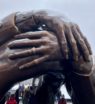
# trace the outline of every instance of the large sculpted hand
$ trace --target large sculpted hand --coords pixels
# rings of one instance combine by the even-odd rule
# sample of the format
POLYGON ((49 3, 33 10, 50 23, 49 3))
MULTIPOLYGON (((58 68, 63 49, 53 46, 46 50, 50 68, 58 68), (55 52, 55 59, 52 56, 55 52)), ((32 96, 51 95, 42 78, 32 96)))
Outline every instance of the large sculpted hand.
MULTIPOLYGON (((60 67, 60 66, 59 62, 52 62, 52 61, 49 63, 44 63, 40 64, 40 68, 39 65, 39 64, 35 66, 32 67, 32 69, 29 65, 28 68, 30 69, 26 70, 20 70, 21 66, 24 65, 26 66, 27 63, 31 61, 32 61, 32 65, 35 65, 36 59, 41 60, 45 58, 38 58, 41 56, 38 56, 35 54, 30 53, 33 51, 30 51, 29 53, 29 49, 32 50, 31 48, 33 44, 34 45, 34 46, 37 45, 35 41, 32 42, 34 43, 32 44, 28 39, 28 43, 29 41, 31 45, 28 48, 28 50, 27 49, 26 47, 22 47, 24 48, 22 50, 20 46, 19 49, 15 49, 11 50, 7 47, 10 41, 0 47, 0 95, 2 95, 12 86, 17 82, 33 77, 44 74, 45 73, 49 71, 54 71, 62 69, 60 67), (14 53, 14 58, 13 56, 11 60, 9 57, 11 57, 13 55, 14 53), (22 55, 20 57, 18 54, 18 53, 22 55), (31 56, 28 57, 28 53, 31 56), (53 70, 52 67, 53 67, 55 66, 55 67, 53 70), (26 54, 26 55, 24 55, 24 51, 26 54), (27 54, 26 51, 27 53, 27 50, 28 52, 27 54)), ((48 55, 48 52, 46 52, 45 53, 46 49, 50 49, 51 51, 50 46, 45 49, 43 46, 41 49, 44 50, 44 52, 41 51, 41 53, 40 51, 40 47, 39 49, 38 47, 38 52, 40 52, 41 55, 42 54, 47 54, 43 56, 43 57, 48 55)), ((42 42, 40 41, 39 41, 37 42, 42 42)), ((51 45, 52 47, 52 42, 51 45)))
MULTIPOLYGON (((4 78, 4 76, 6 76, 5 78, 9 78, 9 80, 7 79, 6 80, 11 82, 10 80, 13 79, 12 82, 14 82, 19 81, 23 79, 29 78, 34 75, 38 72, 43 72, 49 69, 46 65, 47 69, 42 71, 42 69, 45 69, 45 68, 42 64, 42 68, 41 69, 41 64, 40 64, 40 68, 38 67, 33 70, 27 70, 21 71, 17 69, 29 68, 31 66, 36 65, 45 61, 52 59, 53 60, 57 60, 61 58, 65 60, 71 60, 71 62, 74 62, 81 66, 81 65, 78 60, 80 60, 80 56, 81 56, 83 60, 81 62, 83 63, 88 62, 89 64, 89 55, 91 55, 91 49, 89 44, 85 37, 82 34, 79 28, 74 24, 67 22, 65 22, 64 18, 61 18, 55 15, 53 15, 53 13, 43 11, 39 11, 37 12, 32 12, 24 14, 17 15, 16 20, 16 24, 19 29, 22 32, 29 31, 33 30, 31 31, 39 30, 40 26, 42 29, 43 30, 48 30, 49 32, 43 31, 45 32, 31 32, 23 34, 18 35, 20 36, 15 36, 15 38, 28 38, 28 40, 24 41, 25 42, 18 40, 13 42, 9 44, 9 47, 14 49, 9 51, 7 47, 8 43, 5 44, 0 47, 0 53, 1 51, 0 57, 1 59, 0 60, 1 66, 0 64, 1 69, 0 70, 2 74, 0 74, 0 79, 4 78), (18 48, 24 48, 28 46, 33 48, 26 50, 18 50, 18 48), (35 57, 33 62, 33 60, 30 60, 34 58, 26 56, 34 56, 35 52, 38 56, 35 60, 35 57), (16 53, 15 47, 16 47, 18 51, 16 53), (11 78, 11 74, 8 73, 13 73, 13 75, 11 78), (19 76, 17 80, 15 76, 19 76), (3 70, 8 69, 6 72, 3 70), (19 61, 20 57, 22 59, 19 61), (57 41, 58 38, 58 43, 57 41), (61 49, 61 53, 60 51, 61 49), (9 58, 10 56, 10 60, 9 58), (25 61, 24 59, 25 57, 25 61), (2 63, 3 61, 3 65, 2 63)), ((3 87, 4 83, 4 81, 2 85, 3 87)), ((80 68, 77 70, 80 71, 80 68)), ((93 62, 91 61, 90 61, 91 63, 93 62)), ((75 63, 74 66, 75 68, 75 63)), ((54 67, 57 68, 59 67, 54 67)))
MULTIPOLYGON (((73 71, 77 73, 84 74, 88 74, 90 71, 91 73, 91 71, 93 64, 93 60, 91 55, 92 55, 91 49, 90 45, 88 41, 81 31, 78 25, 77 25, 70 23, 70 25, 72 32, 73 35, 75 40, 76 40, 76 44, 78 48, 78 53, 79 57, 78 55, 78 61, 71 60, 69 57, 69 59, 64 61, 63 64, 64 67, 66 67, 64 68, 68 70, 68 68, 70 72, 73 71), (90 60, 85 60, 84 55, 85 52, 85 55, 87 51, 89 53, 87 54, 89 59, 90 60), (83 46, 86 46, 86 50, 83 49, 83 46)), ((72 56, 72 54, 69 55, 72 56)))
MULTIPOLYGON (((19 35, 15 36, 16 39, 19 39, 16 41, 14 41, 9 44, 9 47, 15 49, 17 49, 23 47, 30 47, 28 46, 34 47, 30 49, 19 53, 9 55, 11 59, 16 59, 18 58, 30 56, 36 54, 36 55, 40 55, 40 57, 33 61, 31 61, 25 65, 23 65, 19 68, 27 68, 33 65, 36 65, 48 60, 53 60, 51 61, 58 60, 64 60, 64 61, 63 65, 66 66, 65 64, 68 61, 72 63, 73 63, 74 67, 72 68, 77 69, 79 69, 76 71, 82 72, 80 71, 84 72, 89 71, 90 67, 92 66, 92 62, 89 56, 91 55, 91 49, 89 44, 86 38, 85 38, 77 25, 69 23, 65 24, 65 35, 67 38, 68 50, 69 50, 68 54, 69 56, 67 60, 65 60, 60 51, 60 46, 59 48, 58 42, 56 38, 56 35, 53 33, 45 31, 31 32, 24 33, 19 35), (85 60, 84 53, 84 51, 88 52, 89 61, 85 60), (78 53, 78 57, 76 61, 75 59, 74 61, 76 52, 75 54, 74 48, 78 53), (28 40, 26 41, 19 41, 20 38, 21 39, 25 39, 28 38, 28 40), (82 67, 80 70, 80 66, 84 66, 88 69, 85 68, 83 71, 82 67), (86 46, 86 50, 84 50, 84 46, 86 46), (68 28, 69 26, 69 30, 68 28), (87 66, 86 65, 87 63, 87 66)), ((67 65, 68 66, 68 63, 67 65)))
POLYGON ((69 22, 65 20, 66 19, 62 16, 59 16, 57 13, 49 11, 31 11, 33 12, 29 12, 25 14, 26 13, 19 14, 17 15, 16 20, 16 24, 20 31, 23 32, 27 31, 31 31, 31 29, 32 27, 32 30, 39 29, 39 27, 41 27, 45 30, 47 30, 55 33, 56 37, 57 37, 60 48, 62 54, 64 59, 68 59, 69 55, 68 43, 70 43, 70 47, 72 47, 72 50, 73 60, 78 60, 79 53, 78 52, 77 43, 80 48, 81 46, 81 51, 84 59, 87 61, 89 60, 89 50, 90 50, 90 54, 91 52, 91 50, 88 43, 87 42, 86 40, 85 42, 85 38, 80 36, 81 35, 75 35, 77 30, 78 29, 74 29, 74 33, 73 35, 72 30, 69 22), (22 22, 22 20, 24 21, 26 22, 22 22), (89 48, 89 49, 88 51, 88 46, 89 48))
POLYGON ((42 63, 46 61, 58 61, 62 59, 63 58, 60 51, 60 47, 59 47, 57 39, 55 35, 53 35, 55 34, 47 31, 36 31, 34 32, 29 32, 20 34, 15 36, 15 37, 17 40, 10 42, 9 45, 8 45, 11 50, 23 48, 27 48, 27 50, 13 53, 9 55, 9 57, 11 60, 15 60, 20 58, 24 58, 26 57, 38 55, 39 57, 38 59, 38 57, 34 60, 32 62, 32 58, 30 62, 26 62, 28 63, 21 66, 20 65, 20 69, 26 68, 25 69, 30 67, 31 66, 32 66, 42 63), (32 48, 29 48, 30 47, 32 48))

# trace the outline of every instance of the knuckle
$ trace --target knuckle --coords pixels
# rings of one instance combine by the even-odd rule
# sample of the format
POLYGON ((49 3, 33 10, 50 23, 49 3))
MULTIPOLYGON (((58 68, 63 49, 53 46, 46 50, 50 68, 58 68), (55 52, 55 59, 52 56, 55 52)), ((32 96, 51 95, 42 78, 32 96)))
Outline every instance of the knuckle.
POLYGON ((65 32, 66 33, 68 34, 70 30, 69 24, 65 24, 64 26, 65 32))
POLYGON ((89 55, 89 51, 87 49, 83 52, 85 52, 85 54, 89 55))
POLYGON ((63 47, 67 46, 67 42, 66 41, 62 41, 62 45, 63 47))
POLYGON ((80 46, 81 45, 85 44, 84 43, 83 39, 79 39, 80 46))
POLYGON ((75 24, 74 23, 70 23, 70 28, 73 30, 75 30, 75 24))
POLYGON ((67 53, 68 53, 68 47, 67 46, 63 46, 64 52, 67 53))
POLYGON ((65 23, 63 26, 66 28, 70 27, 69 26, 69 23, 65 23))
POLYGON ((71 40, 70 38, 70 44, 75 45, 76 45, 76 41, 72 38, 71 40))
POLYGON ((83 53, 87 54, 88 53, 89 53, 87 46, 84 44, 85 45, 81 44, 81 46, 83 53))
POLYGON ((69 23, 69 24, 72 28, 74 25, 74 23, 70 22, 69 23))
POLYGON ((64 52, 66 54, 68 54, 68 49, 65 49, 64 52))
POLYGON ((43 44, 50 44, 51 41, 47 38, 43 39, 43 44))
POLYGON ((32 32, 28 32, 26 33, 22 34, 24 35, 32 35, 34 33, 32 32))
POLYGON ((73 51, 76 56, 80 55, 79 54, 77 47, 74 47, 74 51, 73 51))
POLYGON ((88 49, 86 45, 84 45, 83 50, 85 52, 89 53, 88 49))
POLYGON ((29 54, 33 53, 33 49, 31 49, 29 50, 28 51, 29 54))
POLYGON ((74 23, 75 27, 80 27, 75 23, 74 23))
POLYGON ((49 35, 49 32, 44 30, 43 32, 42 30, 42 34, 45 35, 49 35))
POLYGON ((89 41, 87 39, 84 35, 83 37, 84 41, 87 42, 89 41))
POLYGON ((79 31, 80 29, 80 28, 78 24, 75 24, 75 26, 79 31))
POLYGON ((78 50, 77 46, 76 41, 71 41, 71 46, 72 50, 75 55, 78 55, 78 50))
POLYGON ((35 65, 39 63, 39 61, 38 60, 34 60, 34 63, 35 65))

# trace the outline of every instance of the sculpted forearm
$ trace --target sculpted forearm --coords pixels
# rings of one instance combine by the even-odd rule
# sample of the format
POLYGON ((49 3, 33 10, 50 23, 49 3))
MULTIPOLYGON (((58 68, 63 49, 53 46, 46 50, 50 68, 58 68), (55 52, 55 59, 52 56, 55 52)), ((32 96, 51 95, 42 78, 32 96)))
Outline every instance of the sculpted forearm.
POLYGON ((3 19, 1 20, 0 25, 0 46, 6 42, 7 41, 11 39, 11 37, 12 39, 14 35, 19 33, 19 31, 15 24, 15 17, 16 13, 12 13, 14 14, 11 14, 3 19))
POLYGON ((72 97, 74 94, 75 98, 77 98, 78 103, 81 104, 95 104, 95 84, 94 86, 95 82, 95 66, 93 70, 92 68, 91 71, 89 74, 81 74, 72 72, 71 77, 70 75, 71 84, 73 91, 72 97))

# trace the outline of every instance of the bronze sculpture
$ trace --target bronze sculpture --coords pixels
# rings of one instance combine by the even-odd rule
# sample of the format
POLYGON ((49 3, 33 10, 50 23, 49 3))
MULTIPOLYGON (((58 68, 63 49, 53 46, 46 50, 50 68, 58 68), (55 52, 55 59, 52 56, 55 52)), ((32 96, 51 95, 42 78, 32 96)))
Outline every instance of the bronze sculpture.
MULTIPOLYGON (((94 80, 94 71, 91 48, 88 42, 84 36, 83 35, 79 28, 76 24, 66 21, 62 18, 59 18, 59 17, 52 14, 52 15, 44 11, 39 11, 37 12, 30 12, 26 14, 17 14, 16 17, 16 23, 15 21, 16 26, 13 25, 11 28, 13 28, 13 32, 12 30, 5 29, 8 31, 6 33, 1 27, 1 42, 1 60, 0 61, 4 60, 7 64, 1 64, 0 73, 0 80, 1 84, 0 93, 1 95, 5 93, 8 89, 6 89, 6 86, 10 86, 9 87, 18 81, 23 80, 27 78, 37 76, 46 73, 51 69, 53 70, 51 71, 56 71, 51 66, 56 65, 58 70, 61 67, 63 67, 65 71, 64 76, 65 74, 66 80, 66 86, 74 104, 83 104, 85 103, 90 104, 88 103, 93 104, 95 103, 94 80), (20 41, 18 40, 16 41, 12 39, 23 39, 28 38, 28 40, 24 41, 20 41), (6 50, 8 46, 10 49, 7 54, 8 55, 3 54, 7 51, 6 50), (21 48, 25 48, 26 47, 30 47, 29 49, 23 51, 21 48), (35 60, 32 56, 32 55, 38 55, 35 60), (48 63, 48 68, 46 68, 47 62, 49 61, 53 61, 48 63), (39 31, 39 27, 42 27, 42 31, 39 31), (59 63, 55 64, 55 59, 59 63), (9 51, 14 51, 14 54, 9 51), (4 70, 8 67, 9 70, 4 70), (20 49, 22 50, 18 50, 18 53, 16 49, 20 49), (40 64, 41 68, 38 67, 40 64), (9 79, 8 78, 7 80, 8 76, 10 76, 9 79), (7 83, 10 81, 12 83, 7 83), (85 86, 87 86, 86 90, 85 86), (22 59, 25 58, 25 60, 22 59), (33 31, 31 32, 28 31, 33 31), (17 33, 22 33, 20 34, 17 33), (32 58, 33 60, 31 61, 32 58)), ((61 69, 61 73, 64 73, 61 69)))

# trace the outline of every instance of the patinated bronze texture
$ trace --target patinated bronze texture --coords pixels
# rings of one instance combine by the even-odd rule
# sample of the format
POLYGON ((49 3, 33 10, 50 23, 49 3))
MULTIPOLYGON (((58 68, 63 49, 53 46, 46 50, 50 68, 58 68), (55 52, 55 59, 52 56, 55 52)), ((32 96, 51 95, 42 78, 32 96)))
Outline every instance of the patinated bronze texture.
MULTIPOLYGON (((32 12, 16 14, 13 19, 15 24, 15 25, 11 24, 11 27, 15 30, 10 30, 9 26, 5 27, 6 25, 2 22, 3 27, 0 30, 1 41, 0 54, 0 85, 0 93, 1 95, 5 93, 13 84, 19 81, 24 80, 28 78, 38 76, 43 74, 47 74, 47 72, 51 72, 52 71, 57 73, 60 72, 65 76, 66 86, 74 104, 95 104, 95 85, 94 87, 95 79, 95 72, 93 60, 92 53, 89 43, 82 33, 79 27, 75 24, 65 20, 64 18, 49 12, 45 11, 32 11, 32 12)), ((48 88, 48 86, 46 86, 46 91, 48 88)), ((9 22, 9 20, 6 21, 9 22)))
POLYGON ((73 47, 73 51, 72 51, 74 56, 74 60, 77 60, 78 58, 78 50, 76 46, 77 46, 78 43, 79 45, 80 46, 83 53, 84 58, 85 60, 89 60, 89 52, 92 53, 91 50, 91 49, 87 41, 86 40, 86 39, 82 34, 79 28, 76 24, 70 22, 65 19, 64 16, 58 16, 58 14, 54 12, 48 11, 31 11, 31 12, 19 14, 17 15, 16 20, 17 27, 19 27, 20 31, 23 32, 27 31, 27 30, 29 31, 30 29, 30 32, 32 27, 34 30, 38 28, 39 27, 44 27, 46 30, 54 32, 58 39, 59 44, 61 48, 62 53, 64 57, 64 59, 67 59, 68 57, 68 53, 69 53, 67 41, 68 39, 70 43, 73 47), (22 24, 22 18, 25 21, 26 19, 26 22, 23 22, 22 24), (32 22, 30 26, 30 21, 34 22, 32 26, 32 22), (27 29, 27 25, 31 27, 29 27, 27 29), (27 19, 28 17, 29 19, 29 20, 29 22, 27 19), (77 33, 79 35, 74 35, 77 33), (89 47, 88 49, 86 48, 89 47), (19 18, 20 16, 20 20, 19 18), (73 31, 73 35, 72 33, 73 31), (77 40, 77 44, 76 42, 77 40))

